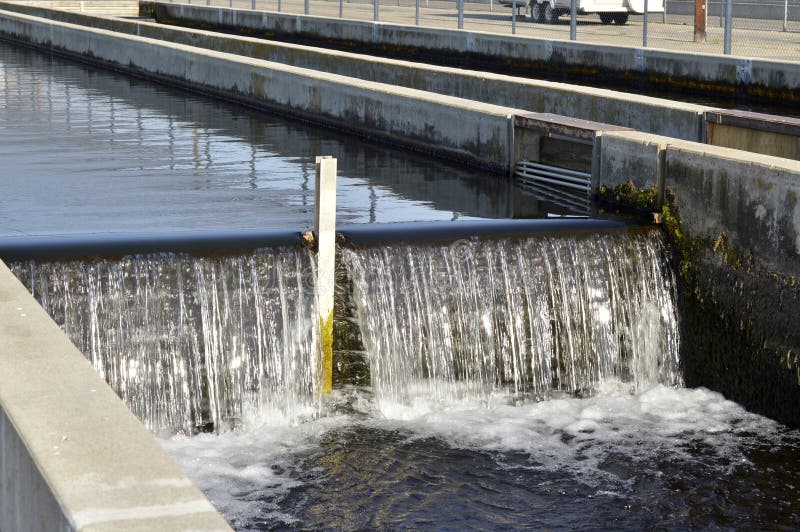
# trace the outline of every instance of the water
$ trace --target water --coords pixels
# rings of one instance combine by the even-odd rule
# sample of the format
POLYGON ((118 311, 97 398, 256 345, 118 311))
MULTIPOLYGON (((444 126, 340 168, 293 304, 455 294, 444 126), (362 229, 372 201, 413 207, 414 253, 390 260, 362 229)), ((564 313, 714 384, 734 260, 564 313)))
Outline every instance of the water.
POLYGON ((372 378, 370 388, 345 386, 327 398, 323 417, 289 425, 281 418, 249 431, 164 440, 165 447, 237 529, 419 529, 432 530, 562 528, 690 528, 796 529, 800 524, 800 433, 747 411, 713 391, 681 387, 673 281, 657 232, 493 241, 460 241, 450 245, 370 248, 344 251, 372 378))
MULTIPOLYGON (((343 387, 327 398, 318 397, 311 257, 304 250, 264 251, 242 256, 205 258, 166 255, 55 263, 18 263, 11 266, 101 373, 237 529, 308 528, 516 529, 521 528, 745 528, 796 529, 800 527, 800 435, 706 390, 681 388, 673 282, 658 239, 649 234, 513 241, 461 241, 448 246, 387 248, 345 252, 372 379, 370 388, 343 387)), ((355 222, 547 215, 556 211, 497 180, 421 157, 0 44, 0 224, 2 235, 287 227, 310 226, 314 155, 330 152, 340 159, 340 222, 355 222)))
POLYGON ((175 438, 161 442, 237 530, 274 529, 423 529, 428 530, 564 528, 598 529, 686 528, 795 529, 800 525, 800 435, 704 389, 689 390, 658 385, 631 395, 628 385, 609 383, 594 396, 517 404, 512 396, 498 397, 495 405, 467 401, 448 403, 420 400, 399 419, 391 409, 379 409, 367 389, 345 389, 334 392, 333 405, 324 418, 292 426, 265 426, 251 431, 175 438))
POLYGON ((334 155, 338 160, 338 216, 341 223, 545 216, 563 210, 512 187, 508 180, 338 133, 71 62, 0 42, 0 232, 0 236, 41 234, 147 232, 287 228, 308 229, 313 223, 315 155, 334 155))
MULTIPOLYGON (((236 529, 399 528, 432 529, 609 528, 746 528, 795 529, 800 525, 800 434, 752 413, 708 390, 681 388, 672 281, 656 231, 627 234, 497 241, 461 241, 451 245, 345 250, 373 378, 371 388, 344 386, 318 404, 314 390, 313 326, 302 318, 310 309, 307 275, 312 266, 307 253, 288 250, 227 258, 141 257, 119 262, 15 265, 15 270, 74 335, 111 331, 83 348, 86 353, 120 336, 117 322, 131 324, 145 344, 113 345, 118 367, 165 367, 164 338, 179 344, 175 316, 196 317, 182 323, 197 330, 188 337, 216 338, 215 376, 241 376, 215 381, 234 413, 221 419, 216 433, 199 433, 178 423, 171 430, 183 433, 159 440, 236 529), (268 384, 249 394, 242 382, 255 371, 268 384), (289 366, 286 348, 298 352, 290 378, 269 380, 289 366), (267 342, 262 346, 236 351, 237 341, 254 336, 267 342), (195 300, 176 305, 181 296, 195 300), (128 300, 122 313, 113 309, 128 300)), ((206 348, 172 351, 178 360, 212 360, 206 348)), ((154 406, 163 403, 164 380, 149 388, 154 406)), ((127 384, 145 385, 147 371, 139 371, 127 384)), ((125 397, 135 411, 136 397, 125 397)))
POLYGON ((609 377, 628 379, 634 392, 656 384, 675 385, 679 383, 677 315, 672 296, 674 283, 658 238, 651 234, 597 235, 584 238, 537 238, 522 240, 473 241, 463 240, 447 246, 387 246, 356 251, 346 250, 343 258, 353 278, 356 307, 364 343, 370 358, 372 385, 378 400, 399 403, 424 395, 448 402, 463 396, 491 401, 492 395, 509 389, 523 398, 548 399, 555 393, 588 394, 609 377))
POLYGON ((306 250, 284 250, 278 253, 263 251, 243 256, 208 258, 169 255, 129 257, 119 260, 12 263, 11 268, 47 311, 142 422, 154 432, 167 435, 208 430, 222 431, 260 423, 261 418, 275 411, 288 420, 315 415, 319 411, 317 322, 315 312, 313 257, 306 250))

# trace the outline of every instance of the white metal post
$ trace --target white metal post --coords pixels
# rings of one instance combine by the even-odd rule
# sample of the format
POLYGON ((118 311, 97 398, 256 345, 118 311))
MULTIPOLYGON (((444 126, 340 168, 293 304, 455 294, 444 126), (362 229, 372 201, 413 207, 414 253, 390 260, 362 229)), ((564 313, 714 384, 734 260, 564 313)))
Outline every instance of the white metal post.
POLYGON ((783 28, 783 32, 787 32, 788 22, 788 0, 784 0, 784 7, 783 28))
MULTIPOLYGON (((512 34, 516 34, 516 24, 517 0, 512 0, 512 34)), ((536 0, 531 0, 534 1, 536 0)))
POLYGON ((642 46, 645 48, 647 47, 648 29, 648 10, 649 6, 648 4, 648 0, 644 0, 643 26, 642 46))
POLYGON ((732 0, 727 0, 726 3, 725 24, 724 41, 724 54, 729 55, 731 54, 732 36, 732 0))
POLYGON ((577 37, 577 0, 571 0, 570 9, 570 40, 575 41, 577 37))

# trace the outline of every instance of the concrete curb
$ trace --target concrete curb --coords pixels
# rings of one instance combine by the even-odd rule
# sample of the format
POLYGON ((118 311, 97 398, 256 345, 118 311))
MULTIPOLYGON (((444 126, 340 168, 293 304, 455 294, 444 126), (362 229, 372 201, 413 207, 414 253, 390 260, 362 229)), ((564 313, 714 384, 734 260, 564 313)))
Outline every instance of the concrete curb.
POLYGON ((139 422, 4 264, 0 263, 0 530, 147 530, 162 529, 229 530, 227 523, 139 422))

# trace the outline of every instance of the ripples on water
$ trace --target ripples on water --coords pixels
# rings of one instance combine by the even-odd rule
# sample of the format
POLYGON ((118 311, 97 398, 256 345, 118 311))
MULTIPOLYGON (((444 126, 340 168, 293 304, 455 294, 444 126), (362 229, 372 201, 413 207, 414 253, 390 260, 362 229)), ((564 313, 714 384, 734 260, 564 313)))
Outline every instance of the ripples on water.
POLYGON ((460 217, 495 218, 545 215, 553 210, 508 184, 507 180, 346 135, 90 67, 0 42, 0 223, 0 235, 259 228, 308 228, 313 224, 314 164, 315 155, 333 155, 338 159, 337 214, 341 223, 357 223, 423 220, 447 220, 460 217))

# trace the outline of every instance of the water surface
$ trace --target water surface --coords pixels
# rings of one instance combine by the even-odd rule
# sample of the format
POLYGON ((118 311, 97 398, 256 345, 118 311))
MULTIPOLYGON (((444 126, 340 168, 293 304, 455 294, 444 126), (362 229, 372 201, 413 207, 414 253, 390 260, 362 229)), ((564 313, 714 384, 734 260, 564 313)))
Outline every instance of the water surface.
POLYGON ((334 155, 338 160, 338 218, 341 223, 358 223, 475 218, 535 217, 562 211, 513 187, 504 177, 462 167, 340 133, 124 76, 0 42, 0 236, 73 233, 191 231, 215 229, 305 229, 313 225, 314 161, 316 155, 334 155))

